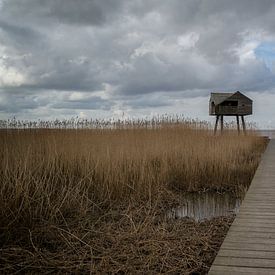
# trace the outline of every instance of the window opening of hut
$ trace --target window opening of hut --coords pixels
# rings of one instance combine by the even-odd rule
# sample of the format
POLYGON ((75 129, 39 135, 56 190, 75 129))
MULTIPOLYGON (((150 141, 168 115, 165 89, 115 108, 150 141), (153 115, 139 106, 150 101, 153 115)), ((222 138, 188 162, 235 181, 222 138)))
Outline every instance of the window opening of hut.
POLYGON ((223 102, 220 104, 223 106, 238 106, 238 101, 228 100, 223 102))

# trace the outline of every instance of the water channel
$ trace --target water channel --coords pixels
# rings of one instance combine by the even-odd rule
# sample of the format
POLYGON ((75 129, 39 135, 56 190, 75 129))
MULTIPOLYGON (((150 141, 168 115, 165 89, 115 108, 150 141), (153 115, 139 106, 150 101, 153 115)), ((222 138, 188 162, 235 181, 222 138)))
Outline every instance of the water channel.
POLYGON ((186 217, 194 219, 196 221, 209 220, 216 217, 227 216, 238 213, 241 203, 241 199, 235 197, 230 194, 226 193, 222 194, 210 192, 203 193, 193 193, 185 195, 183 199, 183 203, 180 207, 174 208, 168 212, 168 218, 184 218, 186 217))

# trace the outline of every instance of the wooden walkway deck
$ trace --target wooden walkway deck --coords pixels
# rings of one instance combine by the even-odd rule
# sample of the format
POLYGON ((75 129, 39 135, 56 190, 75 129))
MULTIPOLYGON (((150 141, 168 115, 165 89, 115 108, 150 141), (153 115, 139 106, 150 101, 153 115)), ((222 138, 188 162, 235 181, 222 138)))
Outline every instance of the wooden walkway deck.
POLYGON ((241 206, 240 210, 229 230, 227 235, 209 272, 210 275, 219 274, 223 275, 230 274, 258 274, 262 275, 269 274, 275 274, 275 139, 271 139, 260 163, 249 189, 246 194, 241 206))

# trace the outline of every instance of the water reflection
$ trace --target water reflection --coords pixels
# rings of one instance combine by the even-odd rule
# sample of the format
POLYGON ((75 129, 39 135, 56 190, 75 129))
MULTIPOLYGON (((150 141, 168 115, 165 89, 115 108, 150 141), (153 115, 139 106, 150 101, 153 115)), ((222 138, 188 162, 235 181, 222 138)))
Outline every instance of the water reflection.
POLYGON ((238 199, 229 194, 205 193, 194 193, 188 194, 184 197, 182 206, 172 209, 168 214, 168 218, 181 218, 188 217, 193 219, 197 221, 202 221, 202 220, 214 218, 214 217, 227 216, 234 214, 236 214, 239 210, 241 202, 241 199, 238 199))

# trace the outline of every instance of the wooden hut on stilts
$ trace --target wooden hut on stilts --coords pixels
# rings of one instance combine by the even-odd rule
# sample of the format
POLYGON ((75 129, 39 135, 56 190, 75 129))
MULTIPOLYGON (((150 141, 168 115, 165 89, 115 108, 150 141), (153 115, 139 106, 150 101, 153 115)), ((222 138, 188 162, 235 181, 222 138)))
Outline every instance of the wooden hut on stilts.
POLYGON ((245 123, 244 116, 252 114, 252 107, 253 101, 249 98, 240 92, 238 91, 234 93, 211 93, 209 104, 209 115, 216 115, 216 121, 214 130, 214 134, 216 134, 218 126, 220 120, 220 128, 222 133, 224 126, 224 116, 236 116, 238 133, 240 133, 240 119, 241 117, 242 127, 245 134, 246 130, 246 126, 245 123))

